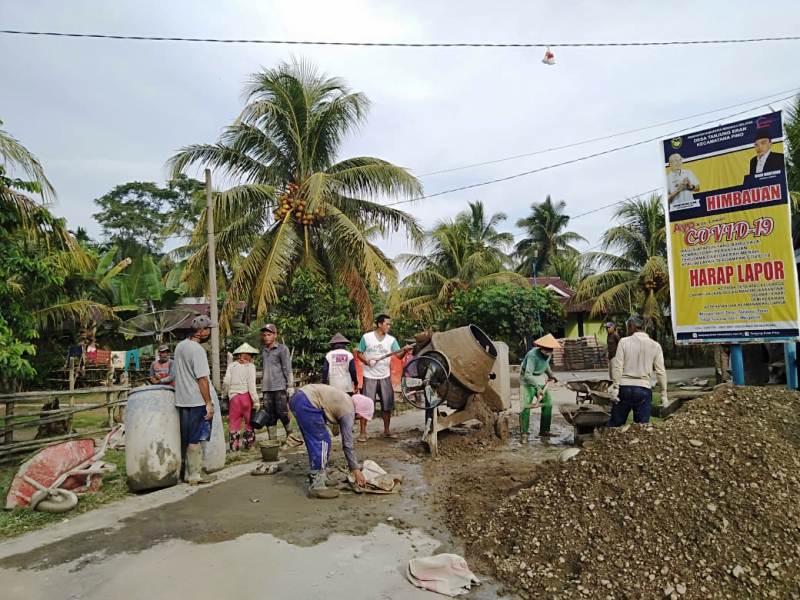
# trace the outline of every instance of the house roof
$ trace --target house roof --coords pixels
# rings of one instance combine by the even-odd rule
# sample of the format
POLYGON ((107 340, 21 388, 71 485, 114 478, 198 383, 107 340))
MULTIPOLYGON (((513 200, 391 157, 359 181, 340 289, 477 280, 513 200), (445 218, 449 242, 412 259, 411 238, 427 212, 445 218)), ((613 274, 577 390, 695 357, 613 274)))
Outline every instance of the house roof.
POLYGON ((529 279, 530 284, 553 290, 558 295, 567 300, 571 298, 575 293, 565 282, 558 277, 538 277, 529 279))
POLYGON ((535 282, 533 277, 528 279, 531 285, 535 285, 553 291, 558 297, 559 302, 563 305, 567 313, 573 313, 588 312, 591 308, 591 302, 584 302, 580 304, 570 303, 576 291, 571 288, 562 280, 558 277, 536 277, 535 282))

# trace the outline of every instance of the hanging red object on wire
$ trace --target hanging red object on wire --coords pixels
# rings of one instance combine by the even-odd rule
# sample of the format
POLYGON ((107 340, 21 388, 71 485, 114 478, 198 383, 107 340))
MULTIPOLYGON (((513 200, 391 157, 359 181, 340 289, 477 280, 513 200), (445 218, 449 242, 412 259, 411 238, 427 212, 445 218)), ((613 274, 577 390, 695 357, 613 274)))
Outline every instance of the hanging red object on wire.
POLYGON ((543 63, 551 66, 555 64, 555 56, 553 52, 551 51, 549 47, 548 47, 546 51, 542 60, 543 63))

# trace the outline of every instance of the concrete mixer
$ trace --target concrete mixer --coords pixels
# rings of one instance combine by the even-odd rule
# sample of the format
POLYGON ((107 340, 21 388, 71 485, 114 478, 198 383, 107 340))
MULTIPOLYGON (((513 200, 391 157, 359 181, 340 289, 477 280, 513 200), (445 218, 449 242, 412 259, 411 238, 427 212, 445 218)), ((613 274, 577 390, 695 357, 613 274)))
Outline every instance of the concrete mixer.
POLYGON ((491 427, 501 439, 508 436, 508 420, 500 414, 510 407, 510 380, 508 350, 506 343, 493 341, 477 326, 469 325, 441 332, 424 332, 416 336, 413 357, 404 368, 401 384, 403 396, 412 406, 425 410, 425 422, 423 441, 427 443, 433 456, 438 455, 438 432, 473 419, 479 420, 486 426, 491 427))

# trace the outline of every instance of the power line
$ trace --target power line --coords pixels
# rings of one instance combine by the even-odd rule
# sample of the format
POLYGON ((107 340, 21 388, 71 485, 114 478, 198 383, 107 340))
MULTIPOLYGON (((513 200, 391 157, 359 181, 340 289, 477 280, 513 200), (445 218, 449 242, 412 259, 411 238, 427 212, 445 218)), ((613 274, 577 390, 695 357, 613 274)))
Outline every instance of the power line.
POLYGON ((482 42, 381 42, 347 41, 297 40, 231 38, 209 38, 169 36, 145 36, 43 31, 17 30, 0 30, 0 34, 34 36, 101 39, 106 40, 209 43, 324 46, 415 48, 528 48, 601 47, 683 46, 687 45, 711 45, 798 41, 800 36, 783 36, 748 38, 689 40, 610 42, 526 42, 522 43, 502 42, 498 43, 482 42))
MULTIPOLYGON (((585 216, 596 213, 621 204, 627 201, 631 200, 660 191, 662 188, 659 187, 627 197, 625 199, 616 201, 572 216, 569 216, 570 222, 585 216)), ((512 235, 515 238, 528 235, 528 232, 522 232, 512 235)), ((584 251, 585 253, 601 244, 598 243, 584 251)))
POLYGON ((474 168, 547 153, 575 147, 626 135, 703 116, 739 107, 789 93, 795 94, 800 92, 800 87, 778 92, 743 102, 683 117, 602 136, 579 141, 559 146, 555 146, 526 153, 450 168, 443 169, 418 175, 419 178, 474 168))
MULTIPOLYGON (((615 147, 561 162, 548 165, 503 177, 457 187, 413 198, 388 203, 383 206, 394 206, 440 196, 452 193, 486 186, 519 178, 559 167, 577 163, 655 141, 659 141, 666 137, 670 137, 690 130, 744 114, 766 105, 763 104, 707 121, 686 127, 673 132, 615 147)), ((777 99, 771 102, 781 102, 792 98, 794 93, 785 97, 777 99)))

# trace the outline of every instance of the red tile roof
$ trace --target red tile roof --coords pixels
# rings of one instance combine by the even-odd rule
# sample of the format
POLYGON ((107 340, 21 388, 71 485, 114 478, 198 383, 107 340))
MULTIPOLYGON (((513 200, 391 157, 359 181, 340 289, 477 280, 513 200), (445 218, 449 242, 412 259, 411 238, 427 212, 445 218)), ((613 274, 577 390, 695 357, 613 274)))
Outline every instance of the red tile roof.
MULTIPOLYGON (((558 277, 551 277, 546 276, 542 277, 536 277, 535 285, 541 287, 552 287, 556 289, 560 292, 558 300, 564 307, 567 313, 574 313, 587 312, 591 310, 592 303, 589 301, 578 304, 571 303, 571 299, 575 295, 575 291, 571 288, 562 280, 558 277)), ((530 285, 534 285, 534 278, 529 278, 530 285)))

